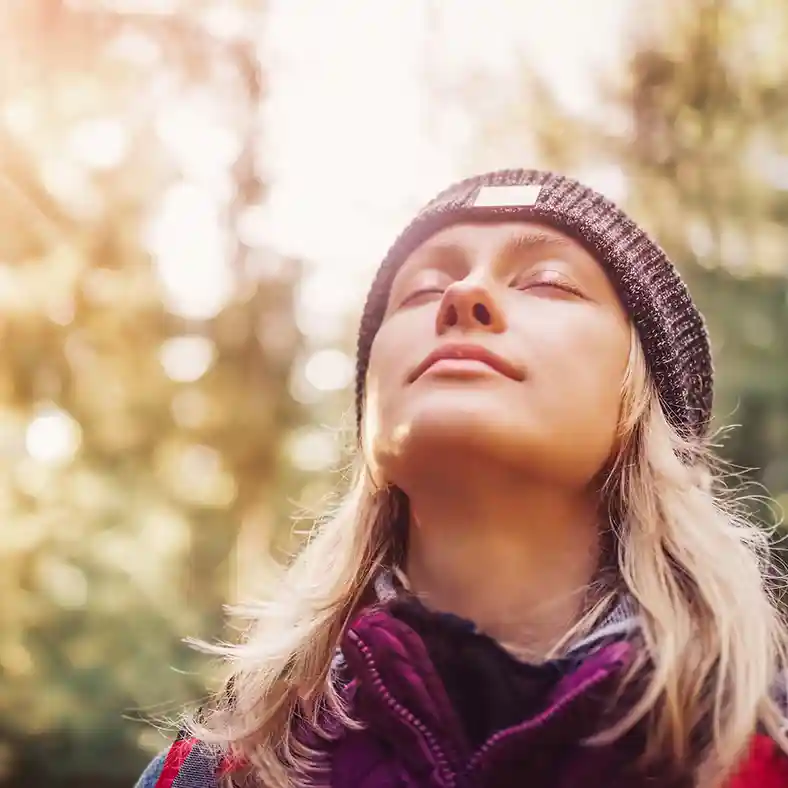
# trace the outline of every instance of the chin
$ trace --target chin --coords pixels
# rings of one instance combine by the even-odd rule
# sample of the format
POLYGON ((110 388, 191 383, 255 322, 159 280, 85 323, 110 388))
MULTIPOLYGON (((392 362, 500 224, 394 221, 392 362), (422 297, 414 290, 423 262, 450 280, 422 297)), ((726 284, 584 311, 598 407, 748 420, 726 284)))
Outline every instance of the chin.
POLYGON ((493 403, 485 397, 466 398, 464 402, 443 396, 438 406, 432 408, 424 399, 395 421, 397 426, 388 433, 385 440, 375 440, 375 454, 380 465, 387 468, 392 479, 423 477, 430 474, 463 474, 493 467, 507 468, 535 480, 574 487, 584 487, 599 469, 607 456, 604 447, 588 446, 577 440, 577 430, 569 430, 557 434, 555 428, 546 429, 543 420, 527 412, 522 403, 502 403, 498 397, 493 403))
POLYGON ((498 402, 485 401, 487 398, 459 398, 453 403, 451 397, 442 396, 432 407, 429 403, 421 402, 398 420, 398 426, 392 431, 391 452, 402 458, 425 458, 431 461, 448 461, 447 452, 472 452, 475 456, 500 457, 519 453, 518 448, 524 449, 533 440, 525 419, 511 419, 512 409, 498 402))

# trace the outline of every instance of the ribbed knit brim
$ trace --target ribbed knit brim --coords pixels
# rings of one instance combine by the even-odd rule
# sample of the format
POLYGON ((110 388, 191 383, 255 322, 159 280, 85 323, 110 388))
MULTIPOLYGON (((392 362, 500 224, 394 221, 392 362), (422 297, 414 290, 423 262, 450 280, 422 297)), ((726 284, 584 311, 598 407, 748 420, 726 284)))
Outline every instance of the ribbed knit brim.
POLYGON ((462 222, 527 220, 551 225, 577 240, 604 266, 638 332, 649 368, 669 419, 685 437, 705 437, 711 415, 713 391, 713 373, 709 341, 704 320, 694 304, 685 285, 662 249, 630 218, 607 198, 574 180, 548 172, 532 170, 504 170, 469 178, 449 187, 428 203, 394 242, 379 269, 368 294, 359 331, 357 357, 356 406, 359 427, 363 412, 366 374, 372 344, 383 319, 393 279, 403 261, 430 236, 447 226, 462 222))

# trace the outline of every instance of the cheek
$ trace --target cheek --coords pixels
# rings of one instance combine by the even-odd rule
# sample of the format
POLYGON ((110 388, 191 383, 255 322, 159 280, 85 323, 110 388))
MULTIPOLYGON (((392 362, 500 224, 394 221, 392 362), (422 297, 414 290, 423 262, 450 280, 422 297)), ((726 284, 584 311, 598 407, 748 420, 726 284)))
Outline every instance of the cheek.
POLYGON ((381 333, 376 338, 371 351, 366 380, 364 411, 362 426, 364 445, 372 448, 390 428, 390 423, 394 415, 391 410, 396 403, 394 395, 395 380, 400 373, 397 363, 397 352, 388 346, 387 337, 381 333))
POLYGON ((570 330, 571 326, 565 324, 563 332, 556 331, 539 347, 539 357, 534 357, 534 411, 546 448, 545 464, 558 469, 574 482, 588 483, 609 461, 616 449, 621 415, 622 387, 629 356, 629 329, 606 320, 603 324, 583 325, 581 330, 570 330))
POLYGON ((404 383, 409 373, 424 357, 433 344, 427 340, 434 332, 434 313, 427 309, 418 309, 406 315, 393 315, 386 319, 377 334, 372 345, 367 372, 365 408, 369 420, 383 428, 394 415, 394 411, 400 406, 404 383))
POLYGON ((539 348, 540 362, 535 371, 538 375, 540 367, 544 374, 545 394, 569 414, 587 415, 587 411, 594 409, 598 418, 603 418, 609 409, 611 418, 617 419, 623 381, 628 362, 630 346, 630 331, 628 326, 617 321, 606 319, 589 321, 567 322, 546 335, 539 348), (567 400, 573 404, 570 411, 567 406, 567 400))

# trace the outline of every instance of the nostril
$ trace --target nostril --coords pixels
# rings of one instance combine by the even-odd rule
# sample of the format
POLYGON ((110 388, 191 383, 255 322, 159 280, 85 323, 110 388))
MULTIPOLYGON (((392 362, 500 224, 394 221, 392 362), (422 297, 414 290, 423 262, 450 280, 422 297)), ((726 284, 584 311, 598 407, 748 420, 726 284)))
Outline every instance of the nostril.
POLYGON ((444 320, 446 325, 451 326, 455 326, 458 321, 458 313, 456 308, 453 304, 449 305, 445 312, 444 320))
POLYGON ((475 320, 483 325, 488 326, 492 323, 492 318, 489 310, 483 303, 476 303, 472 310, 475 320))

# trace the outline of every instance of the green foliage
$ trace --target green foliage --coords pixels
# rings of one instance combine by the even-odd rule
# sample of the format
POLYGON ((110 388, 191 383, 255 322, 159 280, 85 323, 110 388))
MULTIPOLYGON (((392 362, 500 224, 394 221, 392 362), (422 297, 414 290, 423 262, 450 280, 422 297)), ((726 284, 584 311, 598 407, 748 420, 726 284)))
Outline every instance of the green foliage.
POLYGON ((788 60, 778 32, 788 30, 788 8, 779 3, 699 2, 686 4, 667 3, 657 17, 653 35, 644 34, 629 59, 629 78, 614 98, 629 112, 630 130, 623 138, 609 137, 603 156, 622 166, 630 181, 630 204, 661 240, 680 267, 708 321, 715 349, 717 372, 717 424, 740 424, 723 447, 725 455, 778 498, 788 492, 788 448, 785 425, 788 414, 788 269, 786 262, 788 193, 782 172, 788 161, 788 137, 785 132, 788 89, 784 76, 788 60))
MULTIPOLYGON (((265 555, 277 535, 271 518, 293 477, 284 453, 285 438, 306 416, 290 394, 290 380, 303 345, 293 309, 302 266, 266 248, 252 222, 266 198, 257 135, 264 79, 252 40, 214 35, 203 19, 210 5, 192 2, 182 15, 123 14, 89 5, 26 1, 2 16, 6 66, 0 133, 0 430, 0 505, 3 515, 0 538, 0 785, 129 785, 165 739, 137 719, 176 718, 183 705, 205 694, 204 660, 181 643, 185 635, 212 639, 221 633, 222 604, 234 600, 265 561, 249 562, 249 552, 265 555)), ((234 8, 254 30, 258 5, 237 3, 234 8)))

